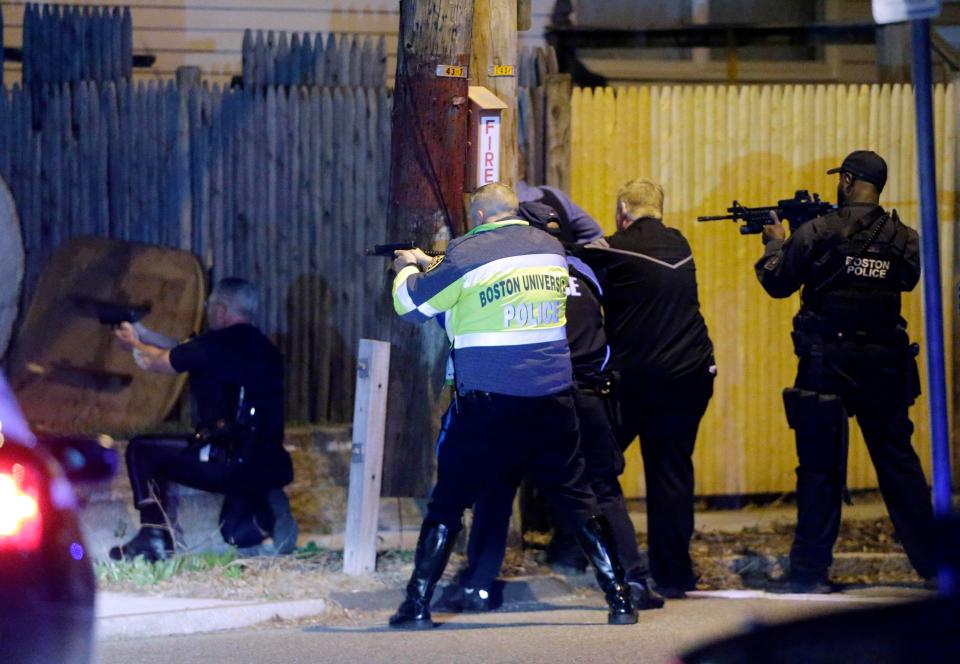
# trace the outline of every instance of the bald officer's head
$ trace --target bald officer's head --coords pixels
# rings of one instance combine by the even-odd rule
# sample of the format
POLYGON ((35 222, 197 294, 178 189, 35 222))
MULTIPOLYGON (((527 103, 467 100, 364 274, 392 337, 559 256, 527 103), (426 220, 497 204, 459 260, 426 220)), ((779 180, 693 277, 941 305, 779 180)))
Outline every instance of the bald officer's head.
POLYGON ((517 196, 511 188, 501 183, 491 183, 477 189, 471 198, 468 213, 471 228, 517 214, 519 204, 517 196))

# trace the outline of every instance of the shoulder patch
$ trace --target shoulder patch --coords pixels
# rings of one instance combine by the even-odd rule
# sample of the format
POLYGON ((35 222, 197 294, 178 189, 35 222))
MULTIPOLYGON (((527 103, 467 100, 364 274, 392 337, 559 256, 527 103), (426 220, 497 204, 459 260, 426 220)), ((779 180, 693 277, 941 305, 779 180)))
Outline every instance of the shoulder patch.
POLYGON ((429 272, 439 266, 443 261, 445 257, 443 254, 438 256, 434 257, 432 261, 425 271, 425 272, 429 272))

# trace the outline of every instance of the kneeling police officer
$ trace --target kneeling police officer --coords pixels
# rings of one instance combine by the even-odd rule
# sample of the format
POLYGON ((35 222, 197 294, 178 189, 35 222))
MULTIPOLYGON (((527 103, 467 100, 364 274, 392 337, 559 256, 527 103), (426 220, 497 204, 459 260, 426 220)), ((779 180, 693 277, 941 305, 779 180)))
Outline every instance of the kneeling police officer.
POLYGON ((292 553, 296 545, 297 529, 284 488, 293 478, 292 460, 283 446, 284 422, 283 367, 280 351, 254 324, 258 300, 253 285, 241 278, 220 279, 206 302, 207 331, 181 344, 140 324, 123 323, 115 334, 122 345, 132 351, 136 364, 146 371, 165 374, 188 373, 194 403, 195 435, 144 435, 133 438, 126 450, 127 468, 136 507, 140 513, 141 528, 131 540, 110 550, 110 557, 118 560, 143 555, 149 562, 165 558, 174 552, 167 488, 170 482, 225 495, 220 518, 222 535, 227 542, 250 552, 292 553), (260 547, 265 537, 272 537, 272 548, 260 547))

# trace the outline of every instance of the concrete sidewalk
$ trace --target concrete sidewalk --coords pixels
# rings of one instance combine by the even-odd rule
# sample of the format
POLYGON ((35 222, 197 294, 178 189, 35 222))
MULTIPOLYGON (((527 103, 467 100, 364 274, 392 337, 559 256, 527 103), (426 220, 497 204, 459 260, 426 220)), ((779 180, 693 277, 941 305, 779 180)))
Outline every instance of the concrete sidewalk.
MULTIPOLYGON (((209 599, 192 599, 99 593, 97 605, 97 636, 103 640, 168 635, 179 635, 247 627, 275 619, 294 620, 319 615, 333 607, 361 611, 386 611, 394 609, 401 598, 399 588, 378 591, 333 593, 329 598, 285 601, 244 601, 209 599)), ((554 575, 537 575, 510 579, 503 589, 505 606, 522 610, 555 601, 594 586, 591 575, 568 577, 554 575)), ((738 532, 746 528, 765 528, 777 523, 792 523, 795 518, 795 506, 786 505, 734 510, 699 511, 696 515, 696 529, 701 532, 738 532)), ((894 572, 910 574, 910 565, 903 553, 887 554, 837 553, 834 562, 834 572, 842 576, 865 570, 877 575, 894 572)), ((716 559, 732 572, 742 577, 770 578, 778 576, 785 565, 785 554, 774 556, 745 552, 716 559)), ((419 530, 419 520, 408 514, 402 519, 388 510, 381 521, 378 548, 414 548, 419 530)), ((885 516, 884 505, 878 501, 863 501, 844 509, 843 520, 867 520, 885 516)), ((301 544, 311 541, 323 547, 342 548, 342 535, 314 536, 302 534, 301 544)), ((647 531, 644 511, 632 510, 631 515, 641 533, 647 531)), ((445 599, 442 584, 436 595, 438 602, 445 599)), ((746 593, 755 600, 758 591, 734 591, 746 593)), ((396 501, 392 506, 398 513, 402 506, 396 501)))
MULTIPOLYGON (((97 601, 97 638, 102 641, 193 634, 243 628, 275 620, 294 620, 321 615, 330 605, 351 611, 386 612, 394 610, 402 597, 399 589, 348 593, 334 593, 329 600, 317 599, 270 602, 148 597, 101 593, 97 601)), ((545 609, 572 598, 586 589, 596 590, 590 575, 568 578, 555 575, 543 575, 512 579, 504 583, 502 611, 514 612, 545 609)), ((811 601, 859 605, 903 601, 931 596, 931 592, 913 588, 876 586, 849 590, 827 596, 783 594, 757 590, 701 591, 689 593, 692 599, 721 599, 785 601, 811 601)), ((451 611, 445 586, 440 586, 433 607, 438 614, 451 611)))
POLYGON ((303 618, 323 613, 327 607, 327 601, 323 599, 269 602, 265 601, 237 601, 139 596, 98 592, 96 605, 97 633, 98 639, 133 638, 189 634, 247 627, 277 618, 286 620, 303 618))
MULTIPOLYGON (((387 611, 395 609, 402 597, 400 589, 333 593, 329 599, 313 599, 281 601, 240 601, 140 596, 103 592, 97 594, 97 639, 106 640, 179 635, 243 628, 274 620, 296 620, 322 614, 331 606, 354 611, 387 611)), ((523 609, 542 605, 549 601, 572 595, 580 585, 555 574, 512 579, 506 583, 503 592, 504 606, 513 609, 523 609)), ((443 612, 447 598, 445 583, 437 588, 434 607, 443 612)))

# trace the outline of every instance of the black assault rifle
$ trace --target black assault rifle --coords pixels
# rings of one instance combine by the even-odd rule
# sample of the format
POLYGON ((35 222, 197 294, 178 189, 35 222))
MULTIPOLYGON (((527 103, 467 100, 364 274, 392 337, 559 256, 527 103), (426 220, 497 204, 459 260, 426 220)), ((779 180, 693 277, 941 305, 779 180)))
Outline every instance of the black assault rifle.
MULTIPOLYGON (((417 248, 416 242, 411 241, 397 243, 377 245, 366 251, 366 256, 372 256, 394 258, 395 251, 402 250, 412 250, 417 248)), ((444 252, 424 249, 425 254, 433 257, 442 256, 444 252)))
POLYGON ((774 206, 749 208, 736 201, 727 209, 728 215, 701 216, 696 219, 700 222, 724 220, 741 221, 745 223, 739 228, 742 235, 761 233, 763 226, 771 224, 770 212, 774 211, 781 220, 788 220, 791 233, 802 224, 813 219, 824 215, 836 209, 834 205, 826 201, 821 200, 818 193, 811 194, 806 190, 798 190, 793 198, 781 200, 774 206))

